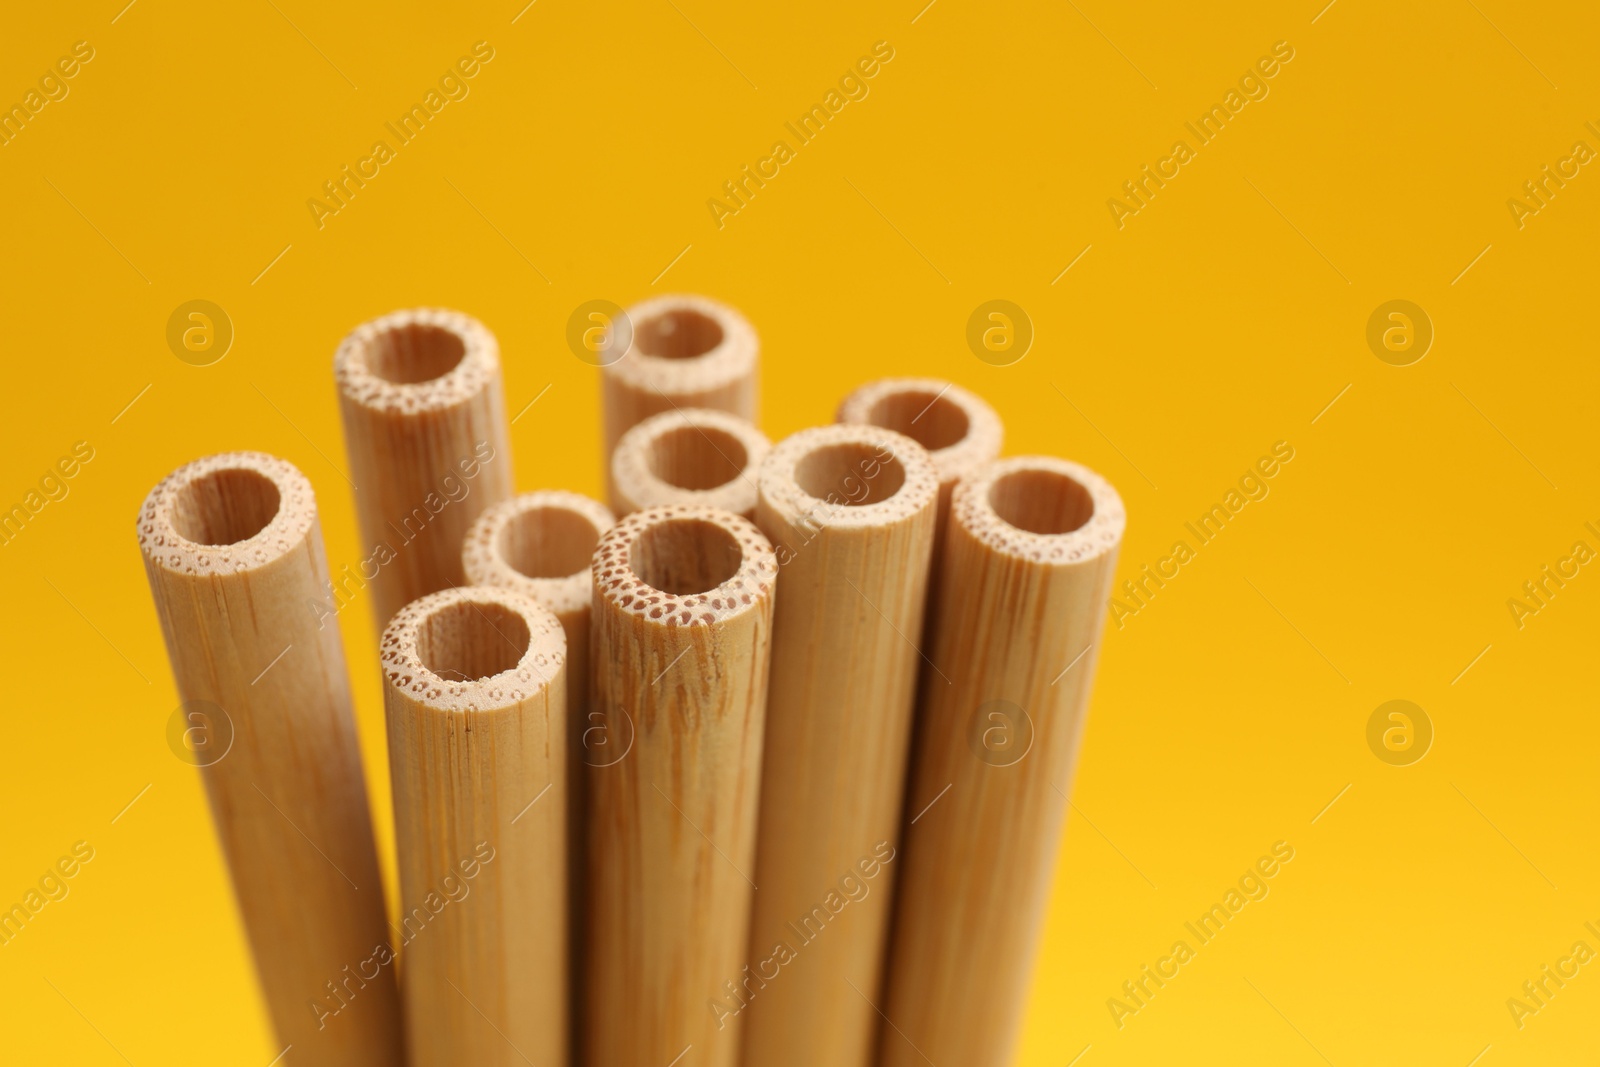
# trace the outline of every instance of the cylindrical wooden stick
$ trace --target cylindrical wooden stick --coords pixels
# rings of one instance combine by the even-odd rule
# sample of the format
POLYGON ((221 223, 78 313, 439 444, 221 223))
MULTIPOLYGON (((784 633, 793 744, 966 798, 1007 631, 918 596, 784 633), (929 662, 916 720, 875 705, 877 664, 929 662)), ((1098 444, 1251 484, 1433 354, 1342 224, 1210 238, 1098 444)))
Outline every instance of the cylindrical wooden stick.
POLYGON ((717 410, 692 408, 666 411, 639 422, 623 435, 611 457, 612 504, 620 515, 656 505, 675 504, 715 507, 753 519, 757 495, 757 473, 771 446, 767 438, 747 420, 717 410))
POLYGON ((846 396, 837 413, 838 423, 877 425, 910 436, 929 451, 941 479, 940 509, 935 536, 935 560, 939 556, 951 495, 957 482, 1000 454, 1002 442, 1002 422, 989 404, 962 387, 938 379, 892 378, 867 383, 846 396))
POLYGON ((139 542, 191 739, 202 742, 196 756, 278 1041, 290 1046, 287 1065, 394 1067, 402 1057, 400 1015, 382 889, 339 629, 322 623, 310 607, 324 597, 329 575, 311 484, 292 464, 262 453, 232 453, 201 459, 176 471, 150 491, 138 519, 139 542))
POLYGON ((610 478, 609 458, 626 431, 649 416, 675 408, 695 407, 726 411, 752 422, 756 419, 759 342, 755 331, 746 319, 733 308, 697 295, 666 295, 627 308, 624 329, 613 334, 621 356, 604 366, 602 393, 607 474, 610 478))
POLYGON ((748 1005, 743 1062, 764 1067, 865 1067, 872 1062, 879 1017, 870 1000, 879 990, 894 880, 914 690, 920 658, 912 642, 921 625, 939 490, 937 473, 925 450, 907 437, 874 426, 833 426, 801 431, 777 445, 761 469, 758 525, 773 543, 782 567, 782 596, 777 600, 755 881, 757 886, 747 961, 754 977, 738 999, 722 998, 735 1015, 748 1005))
POLYGON ((954 494, 941 569, 942 603, 932 623, 919 700, 921 720, 906 809, 910 819, 900 880, 880 1061, 883 1067, 911 1067, 927 1062, 975 1067, 1003 1067, 1011 1059, 1059 844, 1104 616, 1125 521, 1122 501, 1109 483, 1087 468, 1055 458, 1022 457, 990 463, 962 481, 954 494))
POLYGON ((593 707, 615 718, 613 733, 632 743, 627 755, 609 766, 591 768, 587 987, 583 1043, 589 1067, 664 1067, 691 1050, 695 1065, 725 1067, 738 1062, 738 1019, 720 1018, 714 1008, 744 976, 776 564, 770 545, 753 524, 730 513, 708 508, 663 505, 625 517, 603 537, 594 562, 593 707))
MULTIPOLYGON (((567 642, 568 922, 570 931, 582 931, 586 829, 583 764, 609 764, 614 748, 605 717, 588 715, 590 623, 592 588, 591 561, 599 539, 616 521, 610 511, 597 501, 575 493, 551 490, 523 494, 490 508, 473 525, 463 546, 463 563, 468 582, 513 589, 539 602, 560 620, 567 642)), ((570 989, 581 989, 585 947, 581 936, 571 936, 570 989)))
POLYGON ((400 610, 383 635, 381 648, 391 761, 401 896, 402 986, 410 1066, 565 1064, 568 1044, 566 881, 565 639, 557 617, 534 601, 512 590, 472 587, 434 593, 400 610))
MULTIPOLYGON (((364 554, 358 572, 347 576, 349 583, 370 582, 375 622, 380 632, 396 610, 418 597, 463 583, 460 548, 465 532, 484 509, 511 496, 513 481, 497 341, 481 323, 455 311, 423 309, 397 312, 359 326, 342 343, 333 362, 356 496, 364 554)), ((335 589, 335 597, 355 596, 358 589, 335 589)))

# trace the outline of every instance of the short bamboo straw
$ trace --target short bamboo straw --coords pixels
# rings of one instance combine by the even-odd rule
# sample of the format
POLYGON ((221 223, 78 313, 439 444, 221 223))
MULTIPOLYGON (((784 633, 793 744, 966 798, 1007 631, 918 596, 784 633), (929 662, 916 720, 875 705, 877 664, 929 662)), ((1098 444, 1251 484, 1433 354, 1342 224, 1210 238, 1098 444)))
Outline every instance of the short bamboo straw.
POLYGON ((864 994, 876 997, 880 983, 893 887, 914 690, 920 658, 911 640, 921 625, 939 491, 938 477, 926 451, 908 437, 872 426, 830 426, 801 431, 777 445, 761 469, 758 524, 774 545, 782 565, 782 596, 777 600, 755 881, 757 885, 748 958, 754 976, 723 1009, 738 1015, 748 1005, 743 1062, 768 1067, 864 1067, 872 1062, 878 1015, 864 994))
POLYGON ((667 295, 634 305, 626 311, 626 329, 613 333, 622 354, 604 366, 602 391, 607 478, 610 457, 625 431, 652 415, 677 408, 707 408, 726 411, 752 422, 756 419, 759 342, 755 331, 746 319, 732 307, 695 295, 667 295))
POLYGON ((935 560, 939 559, 951 496, 957 482, 1000 454, 1003 433, 1001 420, 989 404, 962 387, 938 379, 890 378, 865 384, 848 395, 838 409, 837 422, 848 424, 867 424, 880 426, 910 436, 930 452, 940 478, 940 510, 935 535, 935 560))
POLYGON ((138 519, 139 541, 188 728, 201 730, 206 747, 200 770, 278 1041, 291 1047, 288 1064, 393 1066, 402 1056, 400 1013, 385 923, 384 901, 339 629, 322 623, 310 607, 325 595, 328 571, 312 487, 295 467, 270 455, 246 452, 212 456, 180 468, 150 491, 138 519))
POLYGON ((910 1067, 926 1063, 1000 1066, 1010 1063, 1061 835, 1104 616, 1125 520, 1121 500, 1109 482, 1084 467, 1058 459, 1022 456, 988 464, 960 483, 954 495, 941 570, 943 602, 929 629, 931 640, 919 698, 920 725, 906 809, 909 817, 890 963, 880 1063, 885 1067, 910 1067))
POLYGON ((753 519, 757 495, 757 473, 771 446, 767 438, 747 420, 712 409, 682 409, 663 412, 635 425, 623 437, 612 454, 611 477, 613 506, 619 515, 662 504, 685 504, 720 508, 753 519))
MULTIPOLYGON (((591 560, 600 537, 616 522, 610 511, 596 501, 576 493, 550 490, 523 494, 490 508, 472 525, 463 548, 463 565, 469 583, 509 588, 530 597, 554 613, 562 625, 567 645, 568 914, 570 931, 582 930, 586 822, 584 763, 608 764, 615 749, 604 715, 591 718, 588 709, 590 622, 592 586, 591 560)), ((583 938, 571 936, 570 989, 580 989, 584 954, 583 938)))
POLYGON ((726 1067, 738 1061, 738 1020, 719 1020, 711 1006, 742 978, 748 925, 776 564, 770 545, 753 524, 726 511, 663 505, 625 517, 603 537, 594 563, 594 708, 605 708, 632 733, 627 757, 590 771, 588 954, 583 1045, 589 1067, 662 1067, 690 1054, 700 1067, 726 1067))
POLYGON ((463 583, 460 548, 465 532, 481 512, 511 495, 513 483, 497 341, 480 322, 454 311, 421 309, 397 312, 357 327, 342 343, 333 362, 359 514, 363 554, 362 576, 371 582, 375 621, 380 632, 396 610, 418 597, 463 583))
POLYGON ((384 633, 381 646, 392 773, 401 897, 402 985, 410 1066, 565 1064, 568 1032, 566 882, 565 639, 557 617, 530 599, 510 590, 474 587, 433 593, 401 609, 384 633))

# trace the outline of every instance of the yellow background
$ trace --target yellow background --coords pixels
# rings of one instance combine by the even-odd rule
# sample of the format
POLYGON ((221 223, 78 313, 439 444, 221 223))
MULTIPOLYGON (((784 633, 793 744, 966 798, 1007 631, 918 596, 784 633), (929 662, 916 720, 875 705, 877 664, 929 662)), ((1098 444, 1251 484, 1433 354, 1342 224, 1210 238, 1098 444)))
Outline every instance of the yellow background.
MULTIPOLYGON (((362 10, 290 0, 102 2, 7 11, 0 39, 0 103, 18 99, 78 39, 96 56, 0 155, 7 407, 0 425, 0 504, 13 505, 80 439, 96 456, 0 555, 9 704, 0 754, 0 902, 10 904, 80 838, 97 855, 0 955, 0 1058, 9 1063, 264 1065, 275 1055, 195 772, 168 751, 164 731, 176 701, 132 530, 137 505, 160 476, 202 454, 251 447, 288 457, 315 483, 332 567, 361 558, 330 371, 333 348, 353 325, 393 309, 432 303, 471 312, 499 335, 510 412, 550 389, 513 427, 517 488, 600 489, 597 372, 566 349, 566 318, 583 301, 699 291, 741 307, 762 334, 764 428, 775 438, 830 418, 838 397, 869 376, 912 374, 951 378, 987 396, 1007 421, 1007 451, 1064 454, 1110 476, 1129 507, 1121 578, 1155 560, 1277 440, 1297 451, 1270 488, 1122 629, 1109 628, 1018 1063, 1031 1065, 1169 1063, 1573 1064, 1600 1039, 1600 965, 1590 964, 1519 1031, 1504 1002, 1600 922, 1595 644, 1600 576, 1592 563, 1519 631, 1505 602, 1600 522, 1593 266, 1600 179, 1588 166, 1519 230, 1505 203, 1600 123, 1593 6, 1476 0, 1215 5, 926 1, 787 7, 703 0, 402 5, 362 10), (1254 904, 1119 1031, 1105 1005, 1279 839, 1297 852, 1254 904), (471 87, 319 231, 305 204, 480 39, 496 50, 471 87), (881 39, 896 53, 856 101, 720 231, 704 204, 881 39), (1256 101, 1120 231, 1105 204, 1282 39, 1296 52, 1256 101), (227 358, 205 368, 179 362, 163 337, 171 310, 197 297, 223 306, 237 331, 227 358), (1409 368, 1380 363, 1364 341, 1372 309, 1399 297, 1424 307, 1437 333, 1430 353, 1409 368), (1015 366, 986 366, 965 345, 967 315, 993 297, 1025 307, 1038 337, 1015 366), (1421 763, 1388 767, 1366 747, 1367 717, 1395 697, 1425 708, 1437 737, 1421 763)), ((376 661, 365 607, 341 615, 386 864, 393 850, 376 661)))

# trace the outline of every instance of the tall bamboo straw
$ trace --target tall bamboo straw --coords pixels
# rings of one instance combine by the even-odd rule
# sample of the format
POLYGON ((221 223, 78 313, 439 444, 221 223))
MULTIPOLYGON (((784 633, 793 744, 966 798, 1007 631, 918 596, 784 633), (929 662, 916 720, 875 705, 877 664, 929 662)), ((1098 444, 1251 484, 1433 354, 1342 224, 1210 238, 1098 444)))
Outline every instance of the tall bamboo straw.
POLYGON ((950 382, 920 378, 888 378, 863 385, 844 398, 836 415, 839 423, 877 425, 910 436, 929 451, 940 477, 939 517, 936 525, 934 559, 939 559, 951 496, 957 482, 1000 454, 1003 432, 1002 423, 992 407, 972 392, 950 382))
POLYGON ((640 422, 625 433, 613 453, 611 467, 612 503, 619 515, 662 504, 685 504, 719 508, 753 519, 757 495, 757 474, 771 444, 755 426, 740 417, 709 409, 688 408, 665 411, 640 422))
POLYGON ((875 426, 833 426, 801 431, 777 445, 761 469, 758 524, 773 543, 782 564, 782 597, 777 601, 757 855, 755 904, 748 956, 754 978, 727 1007, 738 1015, 748 1008, 743 1061, 765 1067, 863 1067, 872 1062, 878 1016, 871 1002, 880 985, 893 886, 914 691, 920 657, 912 641, 921 624, 939 492, 938 474, 924 449, 907 437, 875 426))
POLYGON ((357 327, 341 344, 333 362, 363 541, 363 561, 352 582, 370 581, 375 622, 380 633, 394 612, 419 596, 463 584, 460 548, 467 529, 483 510, 511 496, 513 483, 497 341, 481 323, 461 313, 433 309, 399 311, 357 327))
POLYGON ((511 590, 477 587, 435 593, 401 609, 383 634, 382 650, 401 892, 402 989, 411 1066, 565 1064, 568 1045, 566 881, 565 638, 557 617, 536 602, 511 590))
POLYGON ((636 304, 625 312, 626 322, 612 335, 621 355, 604 365, 602 392, 606 470, 610 495, 610 458, 624 432, 650 416, 677 408, 707 408, 724 411, 753 422, 756 416, 759 343, 755 330, 736 309, 701 296, 667 295, 636 304))
POLYGON ((905 847, 881 1041, 882 1067, 940 1064, 999 1067, 1010 1063, 1059 845, 1104 616, 1125 520, 1121 499, 1109 483, 1083 466, 1054 458, 1022 457, 989 463, 960 483, 954 495, 941 569, 942 601, 929 629, 931 640, 919 698, 920 732, 906 808, 911 818, 905 847))
POLYGON ((402 1059, 398 995, 388 958, 384 901, 339 630, 309 608, 325 596, 329 574, 311 484, 292 464, 260 452, 215 455, 181 467, 151 490, 137 520, 139 541, 183 709, 183 733, 200 744, 195 753, 277 1038, 290 1048, 286 1064, 391 1067, 402 1059))
POLYGON ((707 508, 663 505, 625 517, 602 538, 594 563, 594 709, 606 709, 631 742, 624 759, 590 770, 590 840, 587 991, 583 1044, 590 1067, 662 1067, 691 1055, 696 1065, 724 1067, 738 1062, 738 1020, 720 1020, 714 1006, 742 976, 748 925, 776 563, 770 545, 753 524, 730 513, 707 508))
MULTIPOLYGON (((509 588, 530 597, 554 613, 562 625, 567 644, 568 926, 573 931, 583 930, 585 843, 587 831, 584 764, 609 764, 615 749, 604 715, 590 716, 588 708, 592 557, 601 536, 616 522, 611 512, 598 502, 575 493, 551 490, 523 494, 490 508, 472 525, 463 548, 463 565, 469 583, 509 588)), ((569 987, 581 990, 585 947, 582 936, 570 939, 569 987)), ((578 998, 570 997, 575 1015, 578 998)))

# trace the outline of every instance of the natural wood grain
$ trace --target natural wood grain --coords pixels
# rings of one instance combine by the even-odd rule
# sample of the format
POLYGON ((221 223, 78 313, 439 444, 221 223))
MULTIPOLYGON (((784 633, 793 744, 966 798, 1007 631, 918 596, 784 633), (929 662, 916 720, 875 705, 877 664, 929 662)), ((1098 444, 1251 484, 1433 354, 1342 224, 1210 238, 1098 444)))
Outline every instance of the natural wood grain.
POLYGON ((1011 1062, 1061 835, 1105 612, 1125 520, 1121 499, 1104 478, 1076 464, 1051 458, 1025 457, 988 463, 959 484, 953 498, 941 569, 942 601, 929 628, 928 658, 919 695, 920 726, 906 809, 911 820, 905 842, 881 1043, 882 1067, 915 1067, 926 1064, 1003 1067, 1011 1062))
POLYGON ((831 426, 801 431, 777 445, 761 468, 758 525, 776 547, 783 591, 776 605, 755 881, 757 885, 747 960, 754 976, 736 997, 721 997, 724 1014, 745 1017, 744 1063, 769 1067, 865 1067, 872 1062, 879 1016, 861 992, 876 997, 880 984, 893 888, 915 683, 921 659, 912 642, 921 625, 939 493, 939 479, 927 452, 908 437, 872 426, 831 426))
POLYGON ((511 496, 513 481, 497 341, 481 323, 461 313, 434 309, 400 311, 358 326, 339 346, 334 366, 362 536, 363 562, 355 581, 369 581, 374 620, 380 632, 396 610, 420 596, 463 583, 460 548, 466 531, 485 509, 511 496))
POLYGON ((770 448, 770 442, 754 425, 737 416, 709 409, 685 408, 665 411, 640 422, 625 433, 612 454, 611 473, 612 503, 619 516, 663 503, 720 508, 753 519, 757 495, 757 473, 770 448))
POLYGON ((608 499, 612 499, 610 458, 624 432, 650 416, 677 408, 706 408, 725 411, 752 422, 756 420, 759 343, 756 332, 745 318, 731 307, 697 295, 666 295, 631 306, 610 334, 617 353, 607 355, 603 368, 602 398, 608 499))
MULTIPOLYGON (((591 562, 600 537, 616 522, 611 512, 598 502, 575 493, 551 490, 522 494, 489 509, 471 527, 463 547, 463 565, 469 583, 509 588, 527 595, 554 613, 561 623, 567 642, 568 915, 570 931, 583 929, 586 821, 585 810, 585 763, 606 764, 612 757, 603 715, 591 720, 588 710, 590 623, 592 590, 591 562)), ((570 989, 581 990, 584 956, 583 938, 573 936, 571 940, 570 989)), ((575 1012, 578 997, 570 998, 575 1012)))
POLYGON ((369 962, 388 945, 384 901, 340 635, 310 608, 325 596, 329 573, 311 484, 292 464, 261 453, 232 453, 201 459, 176 471, 150 491, 138 519, 138 538, 183 708, 186 736, 199 744, 186 757, 199 765, 278 1043, 293 1046, 282 1062, 307 1067, 398 1067, 403 1053, 394 968, 369 962))
POLYGON ((940 558, 952 491, 959 480, 1000 455, 1003 432, 1001 420, 990 405, 967 389, 943 380, 918 378, 888 378, 865 384, 848 395, 837 410, 838 423, 877 425, 909 436, 929 451, 940 477, 940 502, 935 534, 934 559, 940 558))
POLYGON ((663 1067, 681 1058, 700 1067, 728 1067, 738 1061, 738 1019, 720 1021, 711 1006, 743 972, 749 913, 776 565, 770 545, 753 524, 726 511, 665 505, 625 517, 603 537, 594 563, 593 709, 608 715, 622 758, 589 771, 591 824, 584 1049, 589 1067, 663 1067))
POLYGON ((565 714, 566 641, 554 614, 519 592, 481 586, 434 593, 400 610, 385 631, 381 643, 401 892, 402 989, 410 1067, 510 1067, 527 1063, 564 1065, 568 1046, 565 714))

